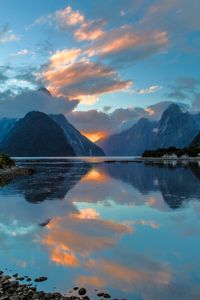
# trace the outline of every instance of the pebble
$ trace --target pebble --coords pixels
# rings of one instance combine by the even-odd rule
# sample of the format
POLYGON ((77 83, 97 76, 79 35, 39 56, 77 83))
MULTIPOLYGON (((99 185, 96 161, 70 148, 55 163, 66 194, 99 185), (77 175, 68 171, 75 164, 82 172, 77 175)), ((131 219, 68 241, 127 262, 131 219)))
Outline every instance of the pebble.
POLYGON ((110 298, 112 297, 108 294, 106 293, 102 296, 105 298, 110 298))
POLYGON ((80 288, 78 292, 80 296, 81 295, 82 296, 86 294, 86 292, 87 292, 85 288, 80 288))
POLYGON ((40 277, 39 277, 34 280, 36 282, 42 282, 47 280, 48 278, 44 276, 40 277))

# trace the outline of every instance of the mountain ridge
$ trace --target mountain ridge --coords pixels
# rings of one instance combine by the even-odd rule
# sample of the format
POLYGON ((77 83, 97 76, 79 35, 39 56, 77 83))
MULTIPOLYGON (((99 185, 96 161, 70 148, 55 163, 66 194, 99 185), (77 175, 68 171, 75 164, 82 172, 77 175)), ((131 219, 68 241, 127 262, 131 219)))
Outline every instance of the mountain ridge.
POLYGON ((150 125, 145 128, 141 122, 142 118, 130 128, 119 133, 114 134, 104 139, 97 141, 96 144, 98 145, 105 151, 106 155, 117 155, 121 156, 138 155, 142 155, 143 151, 147 149, 152 150, 160 148, 167 148, 172 146, 179 148, 183 148, 188 146, 199 132, 200 130, 200 114, 193 115, 188 112, 184 110, 177 104, 170 104, 166 110, 163 113, 159 121, 151 121, 148 119, 150 125), (136 132, 140 132, 140 137, 136 132), (130 136, 131 131, 132 135, 130 136), (129 139, 127 138, 129 135, 129 139))

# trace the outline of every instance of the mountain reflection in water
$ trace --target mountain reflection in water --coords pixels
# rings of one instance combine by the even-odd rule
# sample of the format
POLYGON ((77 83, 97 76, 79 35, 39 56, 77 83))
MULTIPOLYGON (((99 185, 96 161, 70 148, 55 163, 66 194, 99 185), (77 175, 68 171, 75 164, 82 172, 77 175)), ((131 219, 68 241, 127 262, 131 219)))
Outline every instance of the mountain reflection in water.
POLYGON ((21 275, 29 275, 33 278, 43 275, 48 276, 48 281, 42 284, 41 288, 66 292, 75 285, 86 286, 92 296, 95 288, 111 293, 114 298, 141 299, 198 299, 200 295, 200 287, 199 283, 200 273, 199 263, 200 237, 200 169, 197 165, 172 167, 168 166, 148 165, 141 163, 95 163, 76 161, 57 161, 53 162, 37 163, 31 164, 37 171, 33 176, 20 178, 1 188, 0 193, 0 268, 7 268, 12 274, 17 272, 21 275))

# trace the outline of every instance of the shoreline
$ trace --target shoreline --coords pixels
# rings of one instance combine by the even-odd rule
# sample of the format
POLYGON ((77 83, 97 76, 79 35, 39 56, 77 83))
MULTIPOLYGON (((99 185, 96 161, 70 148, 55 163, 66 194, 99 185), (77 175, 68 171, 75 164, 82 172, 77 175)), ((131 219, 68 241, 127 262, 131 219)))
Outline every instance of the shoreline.
POLYGON ((26 166, 26 164, 33 165, 33 166, 38 163, 45 163, 49 164, 58 163, 65 163, 72 162, 76 163, 79 162, 93 164, 99 164, 106 163, 104 164, 119 163, 143 163, 147 165, 150 164, 158 164, 166 166, 168 165, 172 165, 174 166, 179 165, 188 166, 191 164, 196 164, 200 167, 200 157, 176 157, 178 158, 170 157, 145 157, 139 156, 131 157, 119 157, 121 156, 112 157, 106 156, 108 157, 75 157, 77 158, 71 157, 40 157, 30 158, 26 157, 16 158, 15 159, 17 163, 21 164, 21 166, 26 166))
POLYGON ((13 180, 17 178, 18 177, 22 176, 31 175, 34 173, 34 170, 30 168, 14 166, 9 168, 0 169, 0 184, 1 186, 8 183, 13 180))
MULTIPOLYGON (((80 300, 81 298, 73 296, 69 297, 64 296, 61 294, 56 292, 54 293, 46 293, 43 291, 37 291, 37 288, 31 283, 32 279, 28 277, 23 277, 15 278, 18 274, 12 275, 14 276, 5 275, 3 271, 0 271, 0 299, 3 300, 27 300, 31 299, 38 300, 48 299, 67 300, 75 299, 76 300, 80 300), (22 284, 19 282, 23 280, 26 280, 27 284, 22 284)), ((35 283, 37 282, 44 281, 41 276, 41 278, 35 279, 35 283)), ((84 299, 90 299, 88 298, 83 298, 84 299)))
MULTIPOLYGON (((58 292, 46 292, 42 290, 38 290, 38 288, 35 284, 48 280, 48 277, 40 277, 33 280, 28 276, 19 277, 19 275, 15 274, 11 276, 7 275, 2 271, 0 269, 0 300, 52 300, 82 300, 88 300, 92 299, 87 294, 87 290, 83 287, 74 287, 67 293, 71 295, 62 294, 58 292), (27 283, 21 283, 21 281, 25 281, 27 283)), ((95 289, 96 295, 99 299, 109 299, 112 297, 108 293, 100 292, 95 289)), ((119 300, 116 297, 115 300, 119 300)))

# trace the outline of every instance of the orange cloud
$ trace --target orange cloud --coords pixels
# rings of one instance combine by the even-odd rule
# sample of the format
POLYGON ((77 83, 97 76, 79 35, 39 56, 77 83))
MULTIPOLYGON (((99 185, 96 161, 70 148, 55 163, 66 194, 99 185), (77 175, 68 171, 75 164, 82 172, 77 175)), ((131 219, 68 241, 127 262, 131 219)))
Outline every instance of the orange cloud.
POLYGON ((144 110, 151 116, 152 116, 156 113, 155 112, 151 107, 149 107, 144 110))
POLYGON ((75 11, 69 6, 65 8, 57 11, 56 13, 56 17, 58 22, 60 26, 61 27, 74 26, 78 24, 81 24, 84 20, 84 15, 83 15, 77 10, 75 11))
POLYGON ((95 209, 91 208, 87 208, 85 209, 81 209, 79 213, 78 214, 74 214, 71 216, 73 216, 80 219, 96 219, 100 216, 95 209))
POLYGON ((51 253, 51 259, 55 264, 65 266, 76 267, 80 264, 79 261, 76 256, 72 253, 71 253, 64 248, 66 247, 59 247, 55 248, 52 248, 51 253))
POLYGON ((84 275, 86 276, 78 276, 78 278, 76 280, 76 284, 79 286, 92 286, 96 288, 102 288, 107 285, 106 279, 104 278, 102 278, 97 276, 91 275, 93 276, 88 276, 84 275))
POLYGON ((126 233, 130 234, 133 230, 129 225, 117 223, 118 222, 107 220, 101 220, 98 213, 92 209, 87 209, 74 214, 69 214, 68 216, 60 217, 55 217, 46 227, 48 231, 41 241, 49 249, 51 261, 57 264, 65 266, 76 267, 80 264, 80 258, 89 256, 91 252, 103 250, 105 248, 114 246, 119 236, 126 233))
POLYGON ((50 64, 52 69, 56 69, 62 67, 62 66, 67 65, 73 63, 77 59, 81 52, 81 50, 79 49, 65 49, 61 51, 57 50, 50 58, 50 64))
POLYGON ((55 96, 64 96, 71 100, 77 100, 81 101, 86 104, 90 104, 95 102, 99 96, 106 93, 110 93, 127 89, 132 85, 132 81, 125 81, 121 79, 116 71, 111 68, 98 63, 86 60, 76 61, 69 64, 70 60, 75 60, 80 53, 78 49, 74 49, 70 51, 65 50, 56 53, 50 58, 48 67, 40 73, 37 77, 44 80, 47 85, 48 90, 55 96))
POLYGON ((88 56, 100 55, 104 56, 122 52, 128 49, 134 49, 138 48, 143 47, 148 49, 148 46, 152 47, 152 45, 162 46, 167 44, 168 40, 167 33, 163 31, 149 32, 145 33, 141 32, 133 32, 129 26, 123 26, 123 27, 109 31, 105 34, 101 40, 92 47, 88 49, 88 56))
POLYGON ((93 142, 95 142, 102 138, 105 138, 108 134, 104 131, 98 131, 94 132, 80 132, 90 140, 93 142))
MULTIPOLYGON (((155 266, 151 269, 147 264, 146 269, 138 267, 136 268, 133 266, 126 266, 122 264, 105 260, 96 261, 94 260, 90 260, 86 262, 86 268, 94 272, 95 282, 99 288, 100 287, 107 286, 121 289, 123 291, 132 291, 135 286, 141 283, 143 284, 160 285, 167 285, 170 283, 171 275, 170 271, 166 267, 161 265, 157 265, 157 270, 155 266)), ((94 276, 81 276, 76 279, 77 284, 81 285, 85 284, 86 285, 91 285, 90 281, 94 276)))
POLYGON ((96 40, 103 36, 104 32, 102 28, 102 27, 104 24, 103 22, 99 21, 87 21, 84 23, 76 30, 75 31, 74 35, 77 40, 79 41, 88 40, 86 41, 91 41, 96 40))

